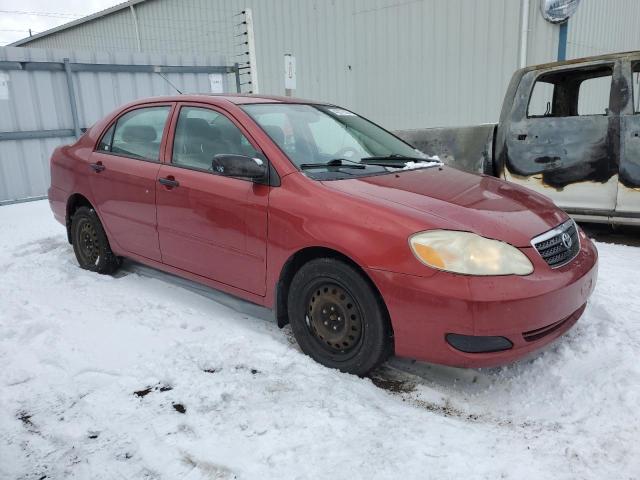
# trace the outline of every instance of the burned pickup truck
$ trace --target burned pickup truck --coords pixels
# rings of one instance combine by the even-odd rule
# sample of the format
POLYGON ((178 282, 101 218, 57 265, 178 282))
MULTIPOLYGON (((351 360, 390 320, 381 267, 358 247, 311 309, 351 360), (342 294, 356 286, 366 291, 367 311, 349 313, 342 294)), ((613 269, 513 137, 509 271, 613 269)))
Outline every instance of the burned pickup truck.
POLYGON ((395 133, 427 154, 440 156, 441 160, 459 169, 497 176, 544 194, 578 220, 617 224, 640 224, 640 92, 634 92, 640 72, 640 51, 636 51, 526 67, 515 72, 508 87, 500 114, 499 123, 457 128, 438 128, 400 131, 395 133))

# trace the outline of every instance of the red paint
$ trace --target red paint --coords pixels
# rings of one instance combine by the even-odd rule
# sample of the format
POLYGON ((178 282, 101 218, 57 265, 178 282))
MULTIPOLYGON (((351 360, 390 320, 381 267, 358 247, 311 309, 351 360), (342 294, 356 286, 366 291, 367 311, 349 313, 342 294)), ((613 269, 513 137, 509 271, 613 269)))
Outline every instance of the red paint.
POLYGON ((324 247, 338 251, 359 265, 378 288, 392 318, 396 354, 433 362, 463 366, 485 366, 506 363, 541 347, 571 328, 595 286, 598 255, 592 243, 581 233, 581 250, 577 258, 563 268, 551 269, 530 244, 530 239, 564 222, 569 217, 543 196, 495 178, 474 175, 447 168, 433 168, 354 179, 318 182, 301 174, 267 135, 237 105, 244 103, 293 101, 277 97, 182 96, 137 101, 116 111, 90 129, 75 145, 57 148, 52 157, 52 184, 48 196, 57 221, 65 222, 67 199, 75 193, 85 196, 97 210, 115 253, 208 285, 264 306, 273 307, 278 279, 287 260, 299 250, 310 247, 324 247), (265 154, 280 177, 281 186, 271 187, 169 165, 179 105, 196 105, 217 109, 238 125, 254 147, 265 154), (513 244, 529 257, 536 271, 529 276, 472 277, 437 271, 417 262, 408 245, 408 237, 416 232, 439 228, 470 231, 513 244), (162 142, 160 164, 93 152, 103 132, 123 113, 137 106, 173 105, 162 142), (445 343, 445 333, 506 336, 515 348, 500 353, 464 354, 445 343), (569 318, 561 327, 537 341, 526 343, 521 334, 569 318), (160 177, 177 179, 181 186, 172 188, 157 183, 160 177), (101 161, 106 170, 95 174, 88 165, 101 161))

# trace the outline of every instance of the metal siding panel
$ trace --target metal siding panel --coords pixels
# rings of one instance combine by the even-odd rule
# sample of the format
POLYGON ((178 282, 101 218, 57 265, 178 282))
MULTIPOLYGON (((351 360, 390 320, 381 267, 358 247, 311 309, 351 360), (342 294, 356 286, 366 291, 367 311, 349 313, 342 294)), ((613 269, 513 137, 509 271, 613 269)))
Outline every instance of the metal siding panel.
POLYGON ((354 13, 358 18, 354 27, 358 41, 356 57, 360 62, 356 74, 356 83, 362 90, 357 96, 354 108, 394 129, 469 124, 493 121, 497 118, 504 90, 512 72, 517 67, 517 48, 519 9, 513 2, 496 1, 484 2, 482 7, 458 0, 452 1, 426 0, 422 2, 393 2, 359 3, 354 13), (424 28, 411 28, 416 17, 424 28), (500 15, 488 15, 487 9, 495 11, 500 15), (488 47, 492 54, 485 54, 488 47))
POLYGON ((640 49, 640 30, 637 25, 637 21, 640 17, 640 3, 636 0, 583 0, 574 17, 569 20, 567 44, 567 58, 579 58, 587 56, 640 49))
POLYGON ((136 50, 136 42, 133 23, 129 9, 125 9, 86 23, 29 42, 24 45, 33 48, 68 48, 94 50, 136 50))
POLYGON ((559 32, 559 27, 548 22, 542 17, 540 10, 540 0, 530 0, 529 25, 529 29, 527 59, 527 65, 532 65, 556 61, 557 57, 557 53, 559 32))

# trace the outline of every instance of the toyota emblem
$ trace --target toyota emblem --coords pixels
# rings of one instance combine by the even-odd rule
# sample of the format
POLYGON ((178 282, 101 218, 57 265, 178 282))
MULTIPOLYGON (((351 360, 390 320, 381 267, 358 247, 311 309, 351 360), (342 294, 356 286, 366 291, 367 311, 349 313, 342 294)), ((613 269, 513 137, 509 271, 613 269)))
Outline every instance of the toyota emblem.
POLYGON ((561 239, 562 243, 567 250, 568 250, 571 248, 572 244, 572 240, 570 235, 566 233, 563 233, 561 237, 561 239))

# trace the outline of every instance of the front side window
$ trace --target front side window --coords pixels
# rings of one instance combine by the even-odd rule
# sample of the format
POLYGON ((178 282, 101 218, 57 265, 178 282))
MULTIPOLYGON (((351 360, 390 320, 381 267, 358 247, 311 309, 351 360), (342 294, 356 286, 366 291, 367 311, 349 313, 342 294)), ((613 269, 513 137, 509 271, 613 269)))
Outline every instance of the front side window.
POLYGON ((235 154, 253 157, 260 155, 235 124, 224 115, 214 110, 196 107, 182 107, 177 122, 173 147, 172 163, 179 166, 204 170, 212 170, 212 161, 215 155, 222 154, 235 154))
POLYGON ((154 161, 159 161, 160 146, 164 129, 170 110, 169 106, 141 108, 128 112, 119 118, 116 124, 110 149, 104 142, 104 138, 99 147, 102 151, 110 151, 114 154, 139 159, 154 161))
MULTIPOLYGON (((426 156, 390 133, 367 120, 345 109, 330 106, 303 104, 266 103, 241 106, 260 126, 290 159, 297 166, 303 169, 328 163, 337 162, 359 166, 343 172, 351 176, 357 175, 388 172, 384 166, 367 163, 373 161, 390 163, 396 161, 403 167, 402 159, 422 161, 426 156)), ((310 168, 308 173, 313 174, 310 168)))
POLYGON ((591 115, 608 115, 612 76, 612 67, 608 65, 597 65, 573 70, 560 70, 541 75, 535 82, 528 105, 528 117, 569 117, 591 115))
POLYGON ((543 80, 540 80, 535 83, 530 99, 528 107, 528 117, 538 117, 551 116, 554 90, 554 85, 543 80))

